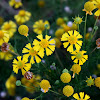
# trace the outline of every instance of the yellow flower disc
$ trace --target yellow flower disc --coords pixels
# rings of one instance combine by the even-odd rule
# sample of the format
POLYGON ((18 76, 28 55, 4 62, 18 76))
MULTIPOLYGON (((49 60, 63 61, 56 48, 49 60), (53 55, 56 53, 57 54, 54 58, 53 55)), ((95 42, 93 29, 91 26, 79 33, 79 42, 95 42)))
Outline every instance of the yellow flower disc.
POLYGON ((29 98, 25 97, 20 100, 31 100, 29 98))
POLYGON ((64 83, 69 83, 71 80, 71 75, 68 73, 62 73, 60 77, 61 81, 64 83))
POLYGON ((68 97, 72 95, 74 92, 74 90, 72 86, 68 85, 66 85, 63 89, 63 94, 68 97))
POLYGON ((97 77, 95 80, 95 86, 100 88, 100 77, 97 77))
POLYGON ((64 24, 64 19, 62 18, 58 18, 56 21, 57 26, 58 25, 60 25, 64 24))
POLYGON ((28 36, 28 34, 29 28, 25 25, 20 25, 18 29, 18 30, 21 35, 28 36))

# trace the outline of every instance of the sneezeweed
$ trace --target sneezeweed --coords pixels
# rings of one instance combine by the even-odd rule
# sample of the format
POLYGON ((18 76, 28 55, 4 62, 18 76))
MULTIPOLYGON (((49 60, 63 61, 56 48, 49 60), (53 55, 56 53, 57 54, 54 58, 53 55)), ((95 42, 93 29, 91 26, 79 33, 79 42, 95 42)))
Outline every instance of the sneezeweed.
POLYGON ((75 17, 74 19, 74 23, 77 24, 81 24, 82 22, 82 18, 78 16, 79 17, 75 17))
POLYGON ((17 26, 14 22, 10 20, 11 21, 5 22, 4 23, 1 27, 1 28, 3 31, 7 31, 8 35, 9 33, 10 38, 13 36, 16 31, 17 26))
POLYGON ((76 50, 74 51, 70 54, 74 55, 70 57, 72 58, 70 59, 75 60, 73 62, 80 65, 84 65, 82 64, 86 62, 87 59, 88 61, 88 55, 83 55, 87 52, 83 50, 82 51, 76 50))
POLYGON ((34 39, 33 43, 34 47, 33 46, 34 50, 39 51, 38 54, 42 59, 44 56, 44 51, 46 51, 46 55, 48 56, 52 54, 54 52, 55 48, 55 40, 54 39, 50 39, 51 37, 52 36, 45 35, 45 39, 43 39, 43 35, 41 34, 36 37, 41 41, 39 41, 35 39, 34 39))
POLYGON ((57 38, 56 37, 54 38, 55 42, 55 46, 58 48, 60 48, 61 44, 62 45, 61 41, 57 38))
POLYGON ((24 49, 23 47, 22 53, 24 53, 24 57, 28 59, 30 57, 31 57, 30 62, 30 63, 34 64, 36 61, 37 63, 41 62, 41 56, 39 56, 39 51, 37 51, 33 48, 35 47, 30 45, 32 44, 29 43, 27 44, 26 45, 24 49))
POLYGON ((29 71, 28 71, 24 74, 24 78, 28 80, 32 79, 33 77, 33 73, 29 71))
POLYGON ((10 45, 7 43, 3 43, 1 46, 1 51, 3 52, 7 52, 9 49, 10 45))
POLYGON ((64 29, 64 32, 67 32, 71 30, 71 29, 68 25, 64 24, 62 24, 61 27, 62 28, 64 29))
POLYGON ((55 35, 57 38, 61 39, 61 38, 64 33, 64 29, 62 28, 60 28, 56 30, 55 35))
POLYGON ((90 98, 90 96, 86 94, 84 98, 84 92, 80 92, 79 94, 80 96, 79 98, 78 93, 76 93, 72 96, 77 100, 89 100, 90 98))
POLYGON ((20 100, 37 100, 35 99, 30 99, 26 97, 25 97, 20 100))
POLYGON ((74 92, 74 90, 72 86, 68 85, 66 85, 63 89, 63 94, 68 97, 70 97, 74 92))
POLYGON ((71 30, 77 30, 78 28, 77 24, 73 23, 71 27, 71 30))
POLYGON ((17 9, 22 6, 22 4, 21 0, 10 0, 9 3, 10 6, 15 8, 16 9, 17 9))
POLYGON ((89 76, 91 77, 86 80, 87 83, 88 84, 86 85, 91 87, 91 85, 94 85, 94 78, 93 80, 91 76, 89 76))
POLYGON ((64 19, 63 18, 59 18, 56 20, 56 24, 60 26, 60 25, 64 24, 64 19))
POLYGON ((19 33, 22 35, 26 36, 27 38, 29 29, 26 25, 20 25, 18 29, 19 33))
POLYGON ((93 2, 89 1, 84 4, 84 9, 82 10, 86 12, 86 14, 92 15, 92 11, 96 8, 93 2))
POLYGON ((43 23, 43 20, 38 20, 40 21, 36 21, 33 26, 33 31, 38 34, 42 34, 42 33, 46 28, 47 30, 50 29, 50 25, 48 21, 44 21, 43 23))
POLYGON ((40 83, 41 91, 45 93, 48 92, 49 88, 51 88, 51 86, 48 80, 44 80, 44 78, 40 83))
POLYGON ((21 69, 22 73, 23 76, 27 70, 28 71, 29 71, 31 67, 31 65, 32 64, 28 63, 28 59, 24 57, 22 58, 21 56, 17 56, 17 61, 14 57, 13 64, 13 71, 17 74, 18 74, 18 70, 21 69))
POLYGON ((8 43, 9 39, 9 36, 6 31, 0 30, 0 47, 4 42, 8 43))
POLYGON ((74 64, 70 70, 73 71, 73 77, 74 79, 76 73, 77 74, 79 75, 80 70, 81 72, 81 66, 77 64, 74 64))
POLYGON ((64 83, 69 83, 71 80, 71 75, 68 73, 62 73, 60 77, 61 81, 64 83))
POLYGON ((14 16, 14 20, 15 18, 16 22, 20 22, 21 24, 26 22, 29 21, 30 17, 31 17, 31 13, 27 11, 23 10, 20 10, 17 15, 14 16))
POLYGON ((100 77, 97 77, 95 80, 95 85, 97 88, 98 86, 100 90, 100 77))
POLYGON ((67 51, 72 52, 74 51, 74 47, 72 46, 75 46, 76 50, 80 50, 80 49, 82 45, 82 41, 80 40, 82 37, 83 36, 79 34, 79 31, 78 33, 75 29, 74 31, 68 31, 68 33, 63 34, 61 40, 62 41, 64 41, 63 46, 64 44, 64 48, 68 47, 67 50, 67 51))

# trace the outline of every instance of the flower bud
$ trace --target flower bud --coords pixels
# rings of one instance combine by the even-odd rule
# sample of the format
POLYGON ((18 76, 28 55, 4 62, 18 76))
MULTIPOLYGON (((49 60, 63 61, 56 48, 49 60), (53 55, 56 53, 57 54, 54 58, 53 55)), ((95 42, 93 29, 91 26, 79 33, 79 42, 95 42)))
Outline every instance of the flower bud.
POLYGON ((16 86, 21 86, 21 81, 19 80, 16 81, 16 86))

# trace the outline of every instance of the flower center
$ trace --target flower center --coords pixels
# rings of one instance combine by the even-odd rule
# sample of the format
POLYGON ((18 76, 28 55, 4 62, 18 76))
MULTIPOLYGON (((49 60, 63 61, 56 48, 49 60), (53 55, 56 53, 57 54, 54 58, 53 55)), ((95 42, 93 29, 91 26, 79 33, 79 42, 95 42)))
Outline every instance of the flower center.
POLYGON ((91 80, 90 78, 87 82, 87 83, 92 84, 93 82, 92 78, 91 80))
POLYGON ((6 24, 4 28, 5 30, 9 30, 11 27, 11 25, 10 24, 6 24))
POLYGON ((29 53, 31 56, 35 56, 37 53, 34 49, 30 49, 29 53))
POLYGON ((42 32, 45 28, 43 23, 38 26, 39 30, 42 30, 42 32))
POLYGON ((83 56, 81 52, 78 52, 76 55, 77 60, 78 59, 82 59, 82 55, 83 56))
POLYGON ((22 10, 20 11, 19 12, 20 17, 21 16, 25 16, 25 12, 26 11, 22 10))
POLYGON ((22 61, 18 61, 18 64, 17 64, 20 70, 21 69, 23 68, 23 62, 22 61))
POLYGON ((46 39, 42 39, 40 43, 40 46, 43 48, 47 48, 49 44, 49 43, 46 39))
POLYGON ((75 44, 77 42, 77 38, 74 36, 70 36, 68 40, 70 44, 75 44))
POLYGON ((0 32, 0 38, 1 40, 4 36, 4 34, 1 30, 0 32))

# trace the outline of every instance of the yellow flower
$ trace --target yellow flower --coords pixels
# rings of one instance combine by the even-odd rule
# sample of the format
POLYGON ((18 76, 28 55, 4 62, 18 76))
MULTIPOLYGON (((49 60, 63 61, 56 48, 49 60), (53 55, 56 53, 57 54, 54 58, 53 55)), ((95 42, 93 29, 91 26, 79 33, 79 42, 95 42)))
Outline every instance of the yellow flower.
POLYGON ((33 31, 38 34, 42 34, 42 32, 46 29, 50 29, 50 25, 48 21, 44 21, 43 23, 43 20, 38 20, 40 21, 36 21, 33 26, 33 31))
POLYGON ((71 27, 71 30, 77 30, 78 28, 77 24, 73 23, 71 27))
POLYGON ((10 0, 9 3, 9 4, 12 8, 14 5, 14 9, 15 7, 16 9, 22 6, 21 0, 10 0))
POLYGON ((44 80, 44 78, 40 83, 41 91, 45 93, 48 92, 49 88, 51 88, 51 86, 48 80, 44 80))
POLYGON ((74 92, 74 90, 72 86, 68 85, 66 85, 63 89, 63 94, 68 97, 72 95, 74 92))
POLYGON ((61 27, 65 30, 63 31, 67 32, 71 30, 71 28, 65 24, 62 24, 61 27))
POLYGON ((98 64, 97 67, 100 71, 100 64, 98 64))
POLYGON ((61 44, 62 44, 60 40, 58 38, 54 38, 55 42, 55 46, 58 48, 60 48, 61 44))
POLYGON ((26 62, 28 62, 28 59, 24 57, 23 56, 23 60, 21 56, 18 56, 17 59, 19 60, 14 59, 13 62, 13 71, 17 74, 19 69, 21 69, 22 73, 22 75, 24 75, 26 71, 30 70, 31 66, 31 64, 26 62), (21 61, 21 59, 22 59, 22 60, 21 61))
POLYGON ((28 21, 29 21, 30 17, 31 17, 31 13, 27 11, 23 10, 20 10, 18 14, 14 16, 15 20, 16 20, 16 22, 24 23, 28 21))
POLYGON ((38 0, 38 6, 42 8, 43 7, 45 6, 45 1, 43 0, 38 0))
POLYGON ((71 75, 68 73, 62 73, 60 77, 61 81, 64 83, 69 83, 71 80, 71 75))
POLYGON ((33 63, 31 64, 35 63, 35 60, 37 63, 41 62, 40 55, 39 57, 38 51, 34 50, 34 46, 33 48, 29 42, 25 47, 27 48, 23 48, 22 53, 26 53, 24 55, 24 57, 28 59, 29 56, 31 56, 30 63, 33 63))
POLYGON ((79 93, 80 97, 78 96, 78 94, 76 93, 73 96, 74 98, 78 100, 88 100, 90 98, 90 96, 86 94, 85 97, 84 97, 84 92, 81 92, 79 93), (84 98, 84 99, 83 99, 84 98))
POLYGON ((91 87, 91 85, 94 85, 94 78, 93 80, 91 76, 89 76, 91 77, 86 80, 87 83, 88 84, 86 85, 91 87))
POLYGON ((96 16, 100 16, 100 0, 94 0, 93 2, 95 6, 98 10, 93 14, 96 16))
MULTIPOLYGON (((13 55, 8 51, 6 52, 0 52, 0 59, 7 61, 12 60, 13 59, 13 55)), ((14 52, 13 48, 11 46, 9 47, 10 51, 14 52)))
POLYGON ((87 59, 88 61, 88 55, 85 55, 83 54, 87 52, 83 50, 82 51, 76 50, 71 53, 72 54, 74 55, 70 57, 72 58, 70 59, 75 60, 73 62, 77 64, 79 63, 79 65, 83 65, 83 63, 85 63, 87 59))
POLYGON ((7 21, 9 22, 5 22, 2 26, 1 28, 3 31, 7 31, 8 35, 9 33, 10 38, 13 36, 16 31, 17 26, 16 25, 13 21, 7 21))
POLYGON ((9 95, 14 96, 15 94, 16 82, 17 78, 16 80, 16 76, 15 78, 12 74, 7 80, 5 84, 6 88, 7 88, 9 95))
POLYGON ((89 1, 84 4, 84 9, 82 10, 86 12, 86 14, 92 15, 92 11, 97 7, 95 7, 93 2, 89 1))
POLYGON ((64 33, 64 29, 60 28, 56 30, 55 35, 57 38, 61 39, 61 38, 64 33))
POLYGON ((64 19, 63 18, 59 18, 56 20, 56 24, 60 26, 60 25, 64 24, 64 19))
POLYGON ((81 70, 81 66, 77 64, 74 64, 71 69, 72 72, 73 70, 73 79, 75 77, 75 73, 79 75, 79 73, 81 70))
POLYGON ((9 36, 6 31, 0 30, 0 47, 4 42, 8 43, 9 39, 9 36))
POLYGON ((95 86, 100 88, 100 77, 97 77, 95 80, 95 86))
POLYGON ((48 56, 52 54, 54 52, 55 48, 55 40, 54 39, 50 39, 51 37, 52 36, 45 35, 45 39, 43 39, 43 35, 41 34, 36 37, 41 41, 39 41, 35 39, 34 39, 33 43, 34 47, 33 46, 34 50, 39 51, 38 54, 42 59, 44 56, 44 51, 46 51, 46 55, 48 56))
POLYGON ((80 49, 82 45, 82 41, 78 39, 81 39, 82 37, 82 35, 78 34, 80 33, 75 30, 74 31, 68 31, 68 33, 63 34, 61 40, 62 41, 66 41, 63 43, 64 47, 64 48, 68 47, 67 50, 67 51, 72 52, 73 52, 73 46, 75 46, 76 50, 80 50, 80 49), (71 46, 68 46, 69 45, 71 46))
POLYGON ((26 25, 20 25, 18 29, 19 33, 22 35, 26 36, 27 38, 29 29, 26 25))
POLYGON ((31 100, 29 98, 25 97, 20 100, 31 100))
POLYGON ((2 25, 4 21, 4 18, 0 16, 0 25, 2 25))
POLYGON ((82 18, 78 16, 79 17, 75 17, 74 19, 74 23, 77 24, 81 24, 82 22, 82 18))

